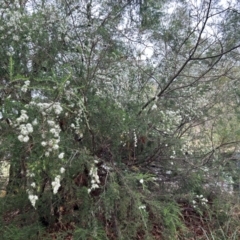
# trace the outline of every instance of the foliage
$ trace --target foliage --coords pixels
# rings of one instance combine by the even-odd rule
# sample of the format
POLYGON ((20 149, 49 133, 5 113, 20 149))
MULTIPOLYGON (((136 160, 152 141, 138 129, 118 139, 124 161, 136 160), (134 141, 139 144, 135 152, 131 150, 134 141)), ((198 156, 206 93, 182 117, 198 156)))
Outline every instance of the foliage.
POLYGON ((232 207, 229 198, 223 199, 223 195, 232 193, 233 200, 239 184, 239 131, 238 48, 237 35, 238 3, 232 3, 227 7, 218 1, 200 1, 195 4, 190 1, 84 1, 3 1, 0 7, 0 36, 1 40, 0 69, 0 151, 1 161, 10 167, 8 185, 5 180, 0 182, 7 196, 1 199, 1 235, 7 239, 31 239, 36 238, 75 239, 177 239, 187 237, 237 239, 237 230, 233 230, 236 225, 237 217, 231 220, 232 207), (201 230, 194 229, 195 224, 200 224, 201 230))

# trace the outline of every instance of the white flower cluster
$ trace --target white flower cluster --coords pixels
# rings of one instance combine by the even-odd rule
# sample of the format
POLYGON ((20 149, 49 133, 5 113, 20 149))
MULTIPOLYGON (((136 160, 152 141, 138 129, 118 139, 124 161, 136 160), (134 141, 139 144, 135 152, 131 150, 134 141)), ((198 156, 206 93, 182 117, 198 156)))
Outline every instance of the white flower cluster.
POLYGON ((78 140, 78 141, 82 139, 83 138, 83 134, 80 127, 80 122, 82 122, 81 118, 83 111, 80 109, 82 109, 82 105, 79 103, 78 102, 79 109, 77 113, 77 117, 75 119, 76 124, 72 123, 71 125, 71 129, 72 127, 75 131, 75 134, 77 138, 76 140, 78 140))
MULTIPOLYGON (((20 24, 18 23, 22 23, 22 14, 18 11, 14 11, 8 7, 4 12, 4 16, 8 19, 6 22, 7 31, 5 32, 8 34, 3 34, 5 35, 0 38, 3 39, 10 35, 12 35, 12 39, 15 41, 19 41, 18 30, 20 30, 20 24)), ((2 26, 1 30, 5 29, 2 26)))
MULTIPOLYGON (((29 188, 26 192, 28 193, 28 198, 30 201, 33 207, 35 208, 36 202, 38 200, 38 196, 33 193, 34 192, 36 188, 36 184, 35 182, 31 182, 31 184, 28 184, 29 188)), ((28 179, 30 179, 34 177, 35 177, 35 175, 32 171, 31 173, 28 169, 27 174, 28 179)))
POLYGON ((130 133, 125 131, 121 134, 120 138, 121 138, 120 144, 121 143, 124 148, 127 144, 127 137, 129 134, 130 133))
POLYGON ((38 120, 35 118, 32 122, 33 127, 34 126, 38 125, 38 120))
POLYGON ((24 84, 21 89, 22 92, 26 93, 28 88, 30 84, 30 81, 28 80, 27 79, 24 83, 24 84))
POLYGON ((161 117, 161 122, 160 127, 163 131, 164 129, 164 133, 167 133, 171 131, 177 126, 181 123, 182 119, 180 112, 180 110, 176 110, 176 111, 169 110, 163 111, 162 110, 160 111, 161 117))
MULTIPOLYGON (((61 131, 59 124, 52 120, 48 120, 47 123, 49 128, 50 128, 49 132, 53 135, 53 138, 51 138, 47 141, 42 141, 41 144, 43 147, 47 147, 47 151, 45 152, 45 156, 48 157, 53 150, 55 150, 59 149, 59 145, 58 145, 60 141, 60 135, 59 135, 61 131)), ((43 133, 42 138, 45 138, 45 134, 44 135, 43 133)), ((62 155, 62 159, 64 154, 62 155)), ((61 158, 60 156, 59 158, 61 158)))
POLYGON ((151 108, 151 110, 153 110, 157 109, 157 105, 154 103, 151 108))
POLYGON ((134 147, 137 147, 137 143, 138 141, 137 136, 134 128, 133 132, 134 138, 134 147))
MULTIPOLYGON (((89 174, 91 178, 91 188, 88 189, 88 193, 89 193, 94 189, 99 188, 100 180, 98 174, 98 168, 96 166, 92 166, 90 170, 89 174)), ((97 160, 94 161, 97 162, 97 160)))
POLYGON ((64 157, 64 153, 63 152, 59 154, 58 157, 59 159, 63 159, 64 157))
POLYGON ((140 205, 138 208, 141 210, 146 210, 146 205, 140 205))
POLYGON ((57 175, 54 180, 51 184, 53 189, 53 193, 56 194, 57 193, 59 188, 60 188, 61 184, 60 185, 61 176, 59 175, 57 175))
POLYGON ((32 171, 31 173, 28 169, 27 173, 27 177, 31 177, 29 178, 35 177, 35 175, 32 171))
POLYGON ((202 205, 206 205, 208 201, 207 199, 202 196, 204 195, 196 195, 197 202, 196 200, 194 200, 192 201, 194 209, 195 208, 197 207, 197 203, 200 203, 202 205))
POLYGON ((25 110, 21 110, 21 114, 19 118, 16 119, 17 124, 19 124, 28 120, 28 118, 29 118, 27 114, 26 115, 27 111, 25 110))
POLYGON ((83 138, 83 134, 80 129, 79 127, 76 127, 72 122, 71 126, 74 130, 75 128, 75 133, 78 139, 76 140, 81 140, 83 138))
POLYGON ((29 194, 29 196, 28 197, 33 207, 35 208, 36 202, 38 200, 38 196, 36 195, 29 194))
POLYGON ((31 123, 26 123, 28 124, 21 124, 19 127, 20 131, 20 135, 18 137, 19 141, 23 142, 27 142, 29 141, 29 137, 28 135, 33 132, 33 128, 31 123))
POLYGON ((170 158, 173 159, 176 157, 176 151, 174 149, 172 152, 172 155, 170 155, 170 158))
POLYGON ((57 115, 59 115, 63 110, 63 108, 62 108, 60 103, 59 102, 47 103, 42 103, 30 102, 30 104, 31 106, 35 106, 39 108, 43 115, 47 115, 47 113, 49 113, 53 112, 57 115))
MULTIPOLYGON (((69 101, 73 98, 71 97, 74 96, 75 92, 74 93, 74 89, 70 88, 71 89, 65 89, 65 95, 67 100, 69 101)), ((68 80, 66 83, 67 85, 68 80)))
POLYGON ((31 123, 24 123, 28 120, 29 116, 28 118, 26 110, 21 110, 21 114, 19 118, 16 119, 17 124, 15 125, 18 126, 19 126, 20 133, 18 137, 18 140, 21 142, 28 142, 29 140, 29 134, 33 132, 33 128, 31 123))
POLYGON ((49 132, 53 134, 54 138, 59 138, 59 134, 61 131, 59 124, 52 120, 48 120, 47 122, 50 128, 49 132))
POLYGON ((65 172, 65 168, 61 167, 60 169, 60 173, 63 174, 65 172))
MULTIPOLYGON (((60 182, 61 180, 61 175, 57 175, 54 180, 51 184, 53 189, 53 194, 57 194, 58 191, 61 186, 60 182)), ((63 174, 64 174, 65 170, 65 168, 61 167, 60 169, 60 173, 63 174)))
MULTIPOLYGON (((50 156, 50 152, 54 151, 59 149, 60 135, 61 129, 58 122, 57 122, 53 119, 56 118, 56 116, 53 117, 49 117, 46 121, 47 125, 47 130, 43 130, 42 135, 43 140, 41 143, 42 146, 46 148, 45 156, 48 157, 50 156), (46 139, 47 132, 50 133, 50 137, 47 141, 46 139)), ((30 102, 29 106, 36 108, 38 108, 43 116, 44 116, 60 115, 63 110, 59 102, 43 103, 41 102, 37 103, 33 101, 31 102, 30 102)), ((38 123, 37 119, 35 119, 32 123, 33 125, 37 125, 38 123)), ((59 158, 62 159, 64 155, 63 153, 59 158)))
POLYGON ((35 208, 36 202, 38 200, 38 196, 33 194, 31 190, 27 190, 28 195, 28 199, 29 199, 33 207, 35 208))

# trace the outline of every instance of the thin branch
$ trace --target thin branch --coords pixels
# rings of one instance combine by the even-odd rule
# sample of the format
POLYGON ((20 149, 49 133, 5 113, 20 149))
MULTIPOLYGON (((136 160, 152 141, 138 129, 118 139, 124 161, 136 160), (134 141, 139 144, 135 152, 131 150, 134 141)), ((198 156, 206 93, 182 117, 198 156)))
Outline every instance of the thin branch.
POLYGON ((191 58, 191 60, 203 60, 216 58, 224 55, 240 47, 240 43, 239 45, 233 47, 228 50, 227 50, 216 55, 205 57, 201 57, 191 58))
POLYGON ((209 18, 209 15, 211 7, 211 3, 212 1, 210 0, 208 5, 207 14, 206 12, 206 17, 201 30, 199 34, 198 38, 194 47, 192 50, 192 51, 189 56, 177 72, 169 81, 166 85, 157 95, 157 97, 154 97, 149 100, 142 108, 137 115, 140 116, 143 110, 151 103, 157 98, 160 98, 163 94, 170 86, 173 82, 185 68, 188 63, 192 60, 192 58, 196 51, 200 43, 201 37, 206 26, 207 22, 209 18))

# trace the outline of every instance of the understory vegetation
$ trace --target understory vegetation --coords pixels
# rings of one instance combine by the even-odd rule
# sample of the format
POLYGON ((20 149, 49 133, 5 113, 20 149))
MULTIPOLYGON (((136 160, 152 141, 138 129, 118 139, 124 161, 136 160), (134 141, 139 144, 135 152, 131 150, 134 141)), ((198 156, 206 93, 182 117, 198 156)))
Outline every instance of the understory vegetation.
POLYGON ((240 113, 239 49, 240 43, 240 4, 236 1, 227 2, 215 0, 201 1, 150 0, 132 1, 91 0, 87 1, 75 0, 2 0, 0 7, 0 159, 1 166, 0 185, 0 237, 7 240, 44 239, 114 240, 121 239, 157 240, 212 239, 240 239, 240 129, 239 125, 240 113))

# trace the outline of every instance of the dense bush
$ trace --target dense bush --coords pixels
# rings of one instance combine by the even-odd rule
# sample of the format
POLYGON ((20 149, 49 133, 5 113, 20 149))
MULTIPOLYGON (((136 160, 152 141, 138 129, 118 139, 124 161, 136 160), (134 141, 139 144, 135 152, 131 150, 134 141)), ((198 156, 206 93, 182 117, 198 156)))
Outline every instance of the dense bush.
POLYGON ((10 167, 8 185, 3 178, 2 183, 6 196, 0 199, 1 225, 0 234, 5 239, 214 239, 239 239, 237 193, 239 181, 238 158, 239 140, 238 41, 238 4, 229 7, 210 1, 201 1, 195 5, 188 1, 86 1, 30 1, 5 1, 1 4, 0 35, 1 40, 0 57, 0 109, 1 118, 0 153, 2 163, 10 167))

